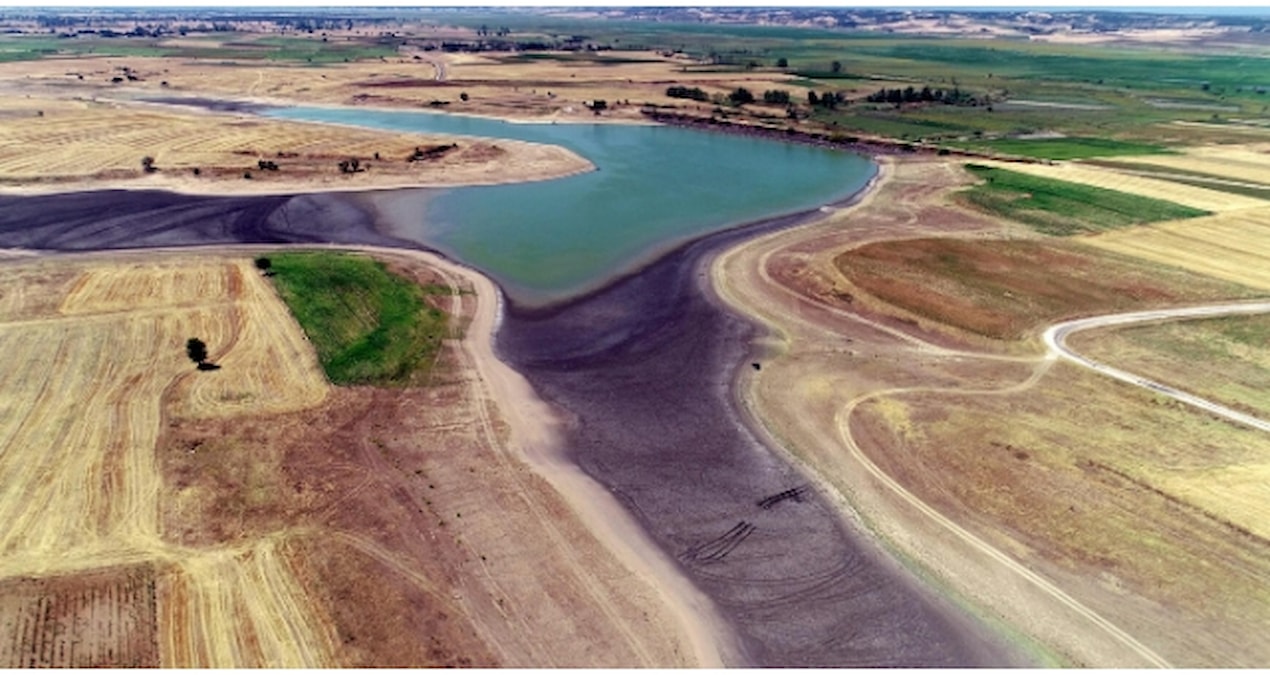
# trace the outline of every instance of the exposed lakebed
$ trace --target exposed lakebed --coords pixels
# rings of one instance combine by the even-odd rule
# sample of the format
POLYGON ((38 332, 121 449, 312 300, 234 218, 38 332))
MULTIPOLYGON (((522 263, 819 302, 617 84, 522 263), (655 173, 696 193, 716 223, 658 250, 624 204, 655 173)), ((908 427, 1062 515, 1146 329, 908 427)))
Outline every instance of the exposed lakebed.
POLYGON ((433 247, 488 274, 508 292, 510 301, 497 340, 501 355, 573 421, 565 439, 569 456, 620 499, 685 574, 714 601, 739 638, 741 666, 871 666, 1018 665, 1021 657, 1012 647, 904 570, 811 488, 807 479, 749 431, 733 401, 735 370, 753 359, 754 325, 720 308, 704 271, 713 254, 751 235, 813 217, 815 207, 858 192, 873 172, 867 159, 833 151, 683 129, 626 126, 520 125, 428 114, 289 109, 269 114, 389 128, 505 137, 564 145, 595 163, 599 171, 566 179, 519 185, 421 192, 416 211, 402 206, 402 193, 249 198, 209 198, 119 191, 30 198, 0 198, 0 245, 73 250, 230 242, 334 242, 433 247), (376 213, 392 215, 388 232, 376 213))

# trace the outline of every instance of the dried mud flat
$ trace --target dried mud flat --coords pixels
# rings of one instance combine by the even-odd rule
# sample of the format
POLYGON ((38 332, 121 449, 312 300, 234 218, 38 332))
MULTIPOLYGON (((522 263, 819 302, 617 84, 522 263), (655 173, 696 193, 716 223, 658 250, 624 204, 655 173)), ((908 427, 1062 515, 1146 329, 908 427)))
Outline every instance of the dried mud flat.
MULTIPOLYGON (((1 265, 0 336, 13 355, 0 375, 4 419, 3 508, 9 523, 0 553, 0 655, 6 665, 215 667, 692 665, 697 657, 654 588, 631 574, 588 530, 554 489, 503 448, 507 432, 459 337, 448 341, 429 387, 389 391, 370 388, 330 389, 298 328, 246 256, 141 253, 8 259, 1 265), (190 334, 204 338, 220 371, 196 372, 182 350, 190 334)), ((463 283, 403 253, 392 264, 426 283, 463 283)), ((462 322, 486 296, 439 296, 462 322)))
POLYGON ((1028 656, 926 586, 877 547, 804 472, 770 449, 770 441, 753 434, 734 406, 732 385, 737 368, 746 365, 755 333, 750 324, 723 310, 711 292, 706 267, 713 253, 766 230, 787 227, 817 217, 814 211, 709 236, 594 294, 545 310, 509 308, 498 342, 504 357, 530 380, 546 400, 569 412, 571 422, 563 437, 568 456, 622 501, 653 539, 714 602, 737 635, 740 648, 736 663, 794 667, 837 666, 1006 666, 1033 662, 1028 656))
MULTIPOLYGON (((901 255, 904 241, 914 241, 917 259, 935 238, 957 238, 956 250, 982 242, 989 258, 1007 246, 990 247, 1003 238, 1044 241, 1018 227, 951 205, 949 194, 972 180, 955 165, 934 159, 885 160, 881 185, 860 206, 801 229, 756 238, 721 255, 712 271, 724 299, 769 327, 771 360, 743 379, 743 399, 769 430, 823 478, 827 489, 847 496, 871 529, 996 623, 1059 663, 1100 666, 1263 665, 1267 653, 1253 636, 1266 625, 1264 543, 1168 483, 1181 470, 1192 481, 1223 462, 1263 463, 1268 447, 1254 434, 1168 405, 1045 358, 1035 335, 1009 341, 988 340, 897 309, 853 286, 837 265, 847 252, 881 241, 901 255)), ((1183 302, 1182 296, 1256 292, 1162 267, 1156 278, 1144 277, 1147 292, 1153 284, 1173 292, 1136 300, 1146 305, 1183 302)), ((1104 274, 1139 273, 1142 262, 1108 257, 1104 274)))

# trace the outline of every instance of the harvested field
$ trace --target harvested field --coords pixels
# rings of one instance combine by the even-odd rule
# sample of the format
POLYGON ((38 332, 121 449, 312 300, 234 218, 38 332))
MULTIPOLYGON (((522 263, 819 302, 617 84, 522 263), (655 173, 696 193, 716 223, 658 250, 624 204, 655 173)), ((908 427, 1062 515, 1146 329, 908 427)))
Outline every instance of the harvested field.
POLYGON ((833 261, 854 292, 871 295, 908 314, 991 339, 1018 340, 1046 325, 1069 318, 1117 311, 1236 297, 1252 297, 1256 291, 1120 255, 1108 255, 1087 246, 1054 240, 1008 240, 924 238, 876 242, 846 251, 833 261))
MULTIPOLYGON (((163 479, 154 460, 165 398, 176 396, 179 411, 191 416, 222 416, 244 405, 268 411, 296 410, 321 403, 328 388, 296 325, 248 261, 219 261, 177 256, 154 262, 62 262, 63 276, 43 275, 44 261, 0 269, 9 288, 25 281, 23 299, 46 295, 37 303, 24 301, 24 317, 0 322, 0 342, 12 357, 1 371, 0 478, 6 497, 0 505, 7 524, 0 551, 0 617, 20 638, 7 658, 12 663, 60 666, 229 665, 289 664, 318 667, 327 661, 284 658, 283 645, 292 650, 308 644, 292 625, 251 627, 256 659, 183 661, 186 655, 159 646, 159 634, 183 628, 156 616, 156 579, 150 563, 185 557, 164 542, 160 529, 163 479), (183 351, 186 338, 203 335, 223 369, 189 378, 195 370, 183 351), (25 618, 37 609, 53 631, 47 639, 25 618), (110 567, 137 560, 131 568, 110 567)), ((234 577, 188 559, 178 562, 187 578, 218 593, 236 593, 256 603, 287 603, 274 608, 303 616, 279 571, 270 568, 271 552, 268 548, 239 556, 255 563, 251 576, 234 577)), ((197 623, 222 632, 232 615, 219 614, 216 622, 197 623)), ((266 622, 267 611, 241 614, 266 622)), ((222 603, 204 613, 234 609, 222 603)))
POLYGON ((322 668, 334 663, 334 636, 294 575, 283 545, 274 539, 260 539, 245 551, 217 550, 185 557, 161 580, 160 591, 164 627, 163 667, 228 668, 322 668))
POLYGON ((1082 242, 1102 249, 1174 266, 1259 289, 1270 290, 1270 206, 1198 218, 1156 224, 1084 238, 1082 242))
POLYGON ((497 144, 484 140, 387 132, 174 109, 151 105, 45 99, 20 99, 19 108, 29 114, 0 117, 0 186, 67 190, 76 187, 146 187, 198 193, 218 193, 231 183, 235 192, 308 192, 331 189, 366 189, 407 186, 483 184, 557 177, 591 169, 589 162, 561 148, 500 139, 497 144), (425 161, 407 161, 417 148, 433 148, 453 143, 458 147, 425 161), (359 158, 361 171, 344 174, 337 163, 348 158, 359 158), (157 172, 143 171, 142 157, 151 157, 157 172), (277 169, 264 169, 259 162, 273 162, 277 169))
MULTIPOLYGON (((0 288, 6 289, 0 344, 11 356, 0 369, 0 514, 9 522, 0 542, 0 655, 12 665, 211 667, 689 665, 697 658, 661 593, 602 545, 559 494, 502 446, 507 432, 459 339, 447 337, 427 389, 330 389, 296 323, 249 259, 149 253, 7 261, 0 269, 0 288), (202 336, 220 370, 197 372, 183 350, 189 336, 202 336)), ((403 254, 392 265, 422 285, 451 287, 458 282, 403 254)), ((476 295, 444 294, 460 323, 475 310, 476 295)))
POLYGON ((982 160, 982 164, 1028 174, 1144 196, 1214 213, 1220 213, 1267 206, 1267 202, 1256 198, 1232 194, 1210 189, 1124 173, 1112 169, 1083 164, 1066 163, 1057 165, 1013 163, 982 160))
POLYGON ((1270 149, 1264 144, 1249 144, 1245 146, 1201 146, 1183 149, 1181 155, 1152 155, 1123 157, 1124 161, 1182 171, 1201 173, 1245 182, 1270 184, 1270 149))
POLYGON ((1198 415, 1183 406, 1064 364, 1057 366, 1032 389, 999 396, 914 392, 864 402, 849 427, 880 467, 926 501, 1057 580, 1088 605, 1142 632, 1141 637, 1177 665, 1262 666, 1270 653, 1256 637, 1270 619, 1270 592, 1265 584, 1270 531, 1266 526, 1270 445, 1262 433, 1198 415), (897 414, 908 422, 896 425, 897 414))
POLYGON ((1264 418, 1270 418, 1270 316, 1240 316, 1217 319, 1168 322, 1080 332, 1068 337, 1068 345, 1081 353, 1102 362, 1264 418))

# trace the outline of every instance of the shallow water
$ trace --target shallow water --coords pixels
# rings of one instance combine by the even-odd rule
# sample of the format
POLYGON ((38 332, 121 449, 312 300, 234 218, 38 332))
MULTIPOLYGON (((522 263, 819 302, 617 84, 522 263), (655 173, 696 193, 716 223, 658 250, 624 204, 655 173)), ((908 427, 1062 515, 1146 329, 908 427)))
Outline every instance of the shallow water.
POLYGON ((590 160, 598 171, 542 182, 421 192, 404 210, 399 197, 394 197, 394 234, 435 248, 493 277, 515 302, 537 306, 600 287, 690 238, 745 222, 810 208, 847 197, 863 187, 876 171, 869 159, 848 152, 664 126, 593 124, 521 124, 489 119, 421 112, 299 107, 265 111, 271 117, 352 124, 385 129, 494 137, 560 145, 590 160))

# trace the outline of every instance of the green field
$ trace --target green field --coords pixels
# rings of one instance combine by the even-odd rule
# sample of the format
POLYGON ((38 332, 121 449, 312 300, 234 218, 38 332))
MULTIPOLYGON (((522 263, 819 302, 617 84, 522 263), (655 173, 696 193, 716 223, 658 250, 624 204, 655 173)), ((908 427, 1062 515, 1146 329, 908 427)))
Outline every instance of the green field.
POLYGON ((168 46, 162 39, 143 37, 75 37, 61 38, 41 36, 0 36, 0 62, 34 60, 48 57, 77 55, 198 58, 249 61, 276 61, 309 64, 324 64, 396 56, 396 48, 391 43, 373 39, 345 40, 323 42, 321 38, 301 37, 284 37, 246 38, 237 42, 231 41, 219 46, 210 43, 206 46, 168 46))
MULTIPOLYGON (((401 384, 431 367, 447 332, 447 315, 427 304, 425 289, 388 271, 382 263, 364 257, 337 253, 280 253, 270 256, 275 286, 314 346, 328 378, 335 384, 401 384)), ((428 292, 442 289, 429 287, 428 292)))
POLYGON ((1207 212, 1167 202, 1105 189, 1027 175, 1005 170, 970 164, 966 168, 987 182, 958 194, 967 202, 985 211, 1023 223, 1044 234, 1063 236, 1097 232, 1140 224, 1209 215, 1207 212))

